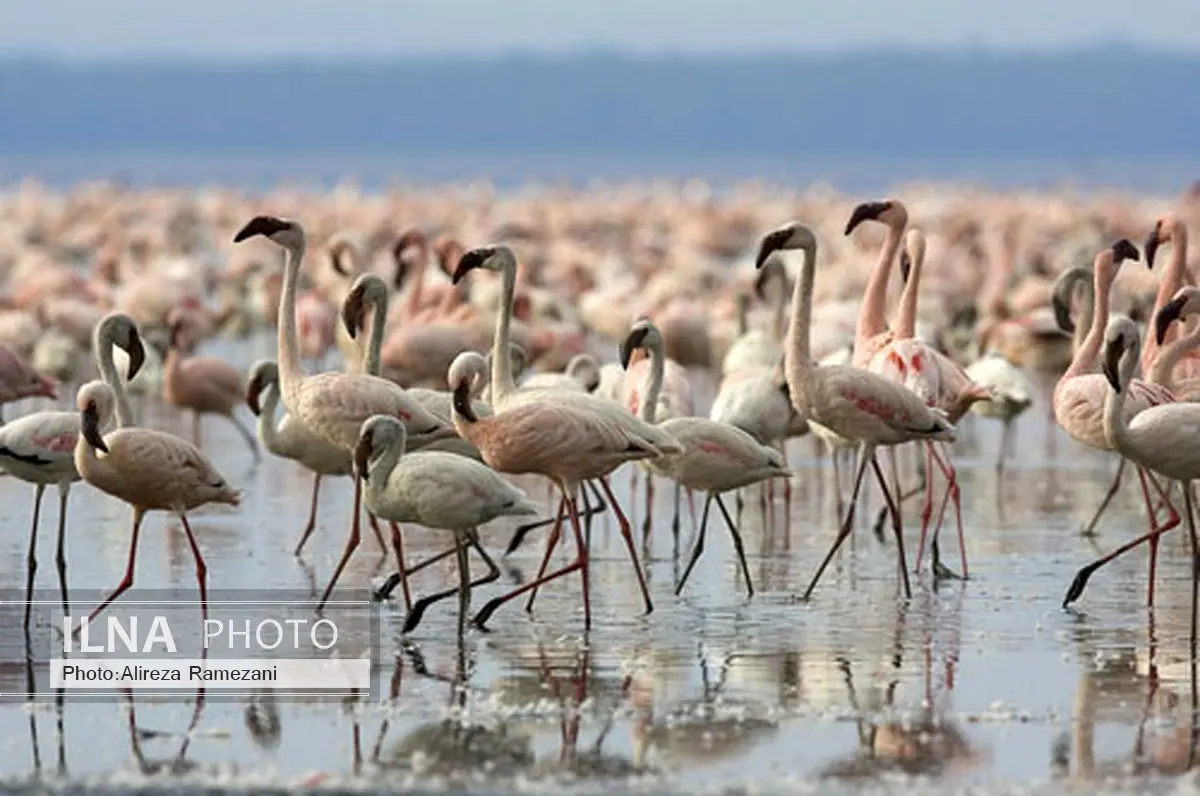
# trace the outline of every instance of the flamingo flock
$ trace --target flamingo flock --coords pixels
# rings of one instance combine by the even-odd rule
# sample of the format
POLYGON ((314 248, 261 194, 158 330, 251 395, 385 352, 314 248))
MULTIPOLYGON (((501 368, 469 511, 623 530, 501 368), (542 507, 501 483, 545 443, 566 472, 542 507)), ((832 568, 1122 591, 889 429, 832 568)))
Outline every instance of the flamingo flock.
POLYGON ((57 397, 69 383, 75 408, 33 411, 0 426, 0 469, 35 488, 26 564, 26 592, 34 591, 43 492, 58 488, 57 569, 64 608, 68 603, 68 493, 80 481, 132 508, 128 559, 118 587, 89 615, 93 619, 134 583, 139 535, 147 512, 167 511, 180 521, 194 560, 202 615, 207 616, 208 567, 187 515, 211 503, 238 508, 255 475, 227 479, 202 448, 201 418, 219 414, 236 428, 257 462, 260 446, 312 474, 310 509, 293 549, 298 559, 322 521, 318 498, 334 476, 350 476, 353 499, 341 551, 315 607, 324 610, 361 543, 364 511, 381 550, 390 546, 397 567, 376 596, 402 588, 409 633, 434 603, 458 595, 460 637, 470 623, 484 629, 502 606, 571 574, 581 579, 583 629, 592 626, 591 521, 611 510, 647 614, 655 610, 646 571, 654 478, 676 488, 675 540, 686 493, 696 535, 674 593, 681 594, 702 552, 713 503, 729 532, 747 596, 755 596, 741 525, 743 492, 755 492, 765 510, 791 506, 795 482, 818 474, 823 451, 801 452, 805 435, 823 443, 834 466, 838 528, 798 600, 818 600, 821 578, 855 528, 868 469, 894 543, 901 600, 931 547, 931 578, 971 578, 955 446, 965 422, 999 421, 994 477, 1002 479, 1014 453, 1014 424, 1051 389, 1045 413, 1077 443, 1116 454, 1117 475, 1089 530, 1118 489, 1126 460, 1134 465, 1147 515, 1147 532, 1080 569, 1063 603, 1076 601, 1096 569, 1144 543, 1149 546, 1148 604, 1153 605, 1160 536, 1186 520, 1195 547, 1193 480, 1200 351, 1200 295, 1188 271, 1187 228, 1200 214, 1186 198, 1175 212, 1148 219, 1132 207, 1082 207, 1064 199, 1012 200, 960 211, 919 194, 857 202, 802 196, 783 203, 740 194, 698 210, 685 199, 615 193, 599 206, 580 198, 419 202, 397 195, 337 213, 318 196, 167 198, 146 209, 136 192, 101 187, 79 197, 74 215, 56 219, 37 185, 22 187, 26 201, 0 206, 0 232, 36 224, 61 230, 57 247, 31 242, 12 253, 8 292, 0 294, 0 404, 57 397), (471 593, 500 575, 484 526, 503 517, 531 519, 543 510, 507 476, 544 478, 559 498, 546 519, 518 527, 508 552, 539 527, 550 526, 537 576, 496 597, 470 616, 471 593), (404 539, 415 527, 450 532, 444 554, 458 562, 459 584, 414 600, 408 577, 432 562, 407 563, 404 539), (246 372, 207 345, 274 326, 273 344, 246 372), (642 545, 610 481, 624 466, 647 481, 642 545), (191 442, 153 426, 145 403, 157 393, 168 406, 192 412, 191 442), (938 539, 949 511, 955 526, 961 570, 942 564, 938 539), (906 545, 905 502, 920 496, 920 531, 911 568, 906 545), (895 464, 905 446, 918 457, 919 486, 905 489, 895 464), (837 460, 850 451, 856 458, 849 494, 842 494, 837 460), (567 524, 575 548, 566 566, 550 567, 567 524), (187 239, 161 208, 189 202, 187 239), (111 210, 96 229, 79 227, 88 207, 111 210), (467 553, 474 550, 488 574, 472 579, 467 553), (67 252, 94 254, 90 271, 67 252), (893 269, 901 285, 891 316, 893 269), (246 410, 258 419, 254 431, 238 416, 246 410), (692 496, 705 497, 698 521, 692 496), (1153 270, 1163 246, 1170 261, 1153 270))

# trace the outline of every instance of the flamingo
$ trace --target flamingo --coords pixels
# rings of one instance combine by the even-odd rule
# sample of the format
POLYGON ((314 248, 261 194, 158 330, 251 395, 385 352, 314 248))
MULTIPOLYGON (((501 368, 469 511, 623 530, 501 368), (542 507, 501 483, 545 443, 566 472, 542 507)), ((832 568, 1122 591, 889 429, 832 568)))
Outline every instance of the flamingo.
MULTIPOLYGON (((423 451, 402 455, 405 445, 405 426, 391 416, 375 416, 364 423, 355 453, 356 467, 365 484, 364 499, 370 511, 395 523, 417 523, 428 528, 454 531, 456 536, 456 548, 460 580, 458 631, 460 639, 464 633, 471 588, 498 579, 499 570, 477 540, 477 527, 500 517, 538 514, 538 508, 524 493, 488 467, 471 459, 440 451, 423 451), (467 557, 467 544, 474 547, 488 568, 490 574, 471 582, 467 557)), ((417 600, 408 613, 403 629, 405 633, 413 631, 430 605, 455 593, 452 589, 417 600)), ((461 377, 469 383, 470 376, 461 377)))
MULTIPOLYGON (((1147 266, 1152 267, 1158 249, 1165 243, 1171 243, 1171 258, 1160 276, 1153 309, 1154 317, 1175 297, 1187 277, 1188 235, 1186 226, 1182 220, 1176 216, 1169 214, 1157 219, 1144 244, 1147 266)), ((1182 356, 1183 352, 1171 368, 1159 368, 1163 378, 1175 371, 1179 371, 1177 379, 1188 381, 1200 378, 1200 357, 1182 356)), ((1173 332, 1160 342, 1155 335, 1145 340, 1141 353, 1141 372, 1148 375, 1154 369, 1155 361, 1160 358, 1160 347, 1173 339, 1173 332)))
POLYGON ((1190 375, 1177 380, 1174 367, 1200 343, 1200 325, 1195 325, 1190 332, 1170 343, 1166 343, 1171 323, 1194 317, 1200 310, 1200 290, 1192 286, 1185 286, 1177 291, 1173 298, 1160 309, 1155 317, 1155 339, 1159 346, 1158 352, 1147 375, 1147 380, 1171 390, 1178 400, 1184 402, 1200 402, 1200 375, 1190 375))
POLYGON ((523 389, 533 389, 554 388, 580 390, 590 393, 596 390, 601 380, 600 368, 594 357, 585 353, 573 356, 563 373, 546 372, 533 374, 524 380, 519 387, 523 389))
MULTIPOLYGON (((327 372, 311 375, 304 375, 298 348, 295 309, 296 288, 305 248, 304 230, 298 223, 270 216, 255 216, 234 235, 234 243, 262 236, 282 247, 286 254, 278 321, 279 372, 284 404, 290 414, 296 415, 304 425, 330 443, 350 452, 355 448, 362 423, 372 416, 382 414, 396 417, 404 422, 412 448, 451 436, 455 432, 422 407, 401 388, 382 378, 364 373, 327 372)), ((319 601, 318 610, 323 608, 350 557, 361 541, 361 480, 356 477, 350 532, 341 557, 319 601)))
MULTIPOLYGON (((287 412, 276 422, 277 409, 280 402, 279 375, 277 363, 269 360, 261 360, 252 365, 245 401, 258 420, 258 434, 268 451, 277 456, 298 462, 314 474, 309 517, 293 552, 293 556, 300 557, 307 541, 315 529, 320 488, 323 477, 351 475, 353 471, 352 457, 342 449, 331 444, 311 431, 287 412), (261 397, 265 390, 266 396, 265 403, 261 397)), ((384 537, 375 517, 369 514, 369 521, 381 549, 386 549, 384 537)))
MULTIPOLYGON (((1104 432, 1104 402, 1108 386, 1103 375, 1089 371, 1099 352, 1109 319, 1109 292, 1121 264, 1126 259, 1139 260, 1139 253, 1130 241, 1124 238, 1097 253, 1093 267, 1095 306, 1091 328, 1069 366, 1056 385, 1052 399, 1056 422, 1077 442, 1099 450, 1113 450, 1104 432)), ((1157 525, 1154 506, 1149 493, 1148 481, 1157 489, 1158 485, 1139 464, 1137 468, 1146 507, 1150 532, 1145 538, 1151 545, 1147 599, 1148 606, 1153 604, 1158 534, 1179 524, 1180 517, 1168 501, 1169 517, 1163 526, 1157 525)), ((1130 399, 1123 402, 1124 410, 1132 416, 1151 406, 1173 402, 1173 396, 1163 387, 1136 379, 1129 384, 1130 399)), ((1079 598, 1095 570, 1138 544, 1132 542, 1080 569, 1068 590, 1063 602, 1064 607, 1079 598)))
MULTIPOLYGON (((47 486, 56 485, 59 496, 56 560, 64 615, 68 613, 67 561, 65 547, 65 531, 70 486, 81 479, 74 460, 74 449, 79 436, 79 414, 73 411, 44 411, 26 415, 0 427, 0 467, 14 477, 34 485, 34 503, 27 557, 26 601, 23 627, 28 630, 31 615, 33 587, 37 568, 36 554, 37 534, 43 495, 47 486)), ((94 348, 102 376, 118 391, 117 420, 120 426, 132 425, 132 413, 121 386, 112 357, 113 346, 118 345, 128 353, 131 372, 135 373, 143 360, 143 346, 132 318, 119 312, 104 316, 93 332, 94 348)))
MULTIPOLYGON (((74 451, 75 465, 83 479, 92 486, 131 505, 133 517, 129 554, 123 579, 113 592, 90 613, 86 621, 90 622, 133 584, 137 546, 142 521, 147 511, 160 510, 172 512, 180 518, 194 559, 201 604, 201 621, 208 618, 206 574, 207 567, 187 518, 187 512, 210 503, 221 503, 237 507, 241 501, 241 492, 233 488, 196 446, 173 435, 151 429, 123 427, 102 435, 100 429, 112 420, 116 398, 113 388, 103 382, 93 381, 81 387, 77 397, 77 406, 81 416, 81 432, 74 451)), ((78 635, 83 622, 73 632, 78 635)))
POLYGON ((0 344, 0 425, 3 421, 3 406, 9 403, 32 397, 45 397, 53 400, 57 400, 57 391, 53 381, 39 373, 23 358, 7 345, 0 344))
POLYGON ((1029 378, 1020 367, 1012 363, 998 350, 989 348, 982 357, 965 369, 970 379, 991 393, 991 398, 973 405, 970 410, 981 416, 1000 420, 1002 424, 1001 438, 995 468, 998 474, 1003 471, 1004 465, 1012 450, 1012 428, 1014 421, 1032 405, 1034 387, 1029 378))
MULTIPOLYGON (((1105 397, 1103 425, 1105 436, 1112 448, 1139 465, 1178 482, 1183 494, 1192 556, 1192 582, 1190 624, 1191 659, 1195 659, 1197 640, 1197 602, 1200 585, 1200 551, 1198 547, 1191 484, 1200 474, 1200 449, 1194 443, 1200 432, 1200 405, 1192 403, 1168 403, 1145 408, 1130 418, 1124 405, 1133 390, 1134 372, 1138 366, 1140 337, 1137 326, 1127 318, 1116 317, 1108 324, 1105 333, 1104 377, 1111 388, 1105 397)), ((1152 550, 1157 546, 1157 538, 1167 528, 1156 528, 1148 534, 1152 550)), ((1179 311, 1168 302, 1169 312, 1179 311)), ((1160 330, 1156 336, 1161 340, 1164 336, 1160 330)))
MULTIPOLYGON (((721 498, 720 494, 773 478, 791 476, 780 452, 760 443, 747 432, 730 425, 699 417, 676 417, 663 420, 660 427, 680 443, 683 449, 681 453, 645 460, 651 471, 690 489, 704 491, 706 495, 695 547, 676 589, 679 594, 703 551, 708 514, 712 503, 716 502, 728 526, 746 583, 748 596, 753 596, 754 591, 740 534, 721 498)), ((663 380, 664 365, 663 340, 656 326, 648 319, 636 322, 621 346, 621 364, 626 365, 635 349, 644 349, 650 352, 650 366, 646 374, 641 405, 641 417, 648 423, 655 423, 659 395, 663 380)))
POLYGON ((243 400, 241 377, 237 370, 220 358, 209 356, 192 356, 185 359, 181 349, 184 319, 176 315, 170 326, 170 341, 163 367, 163 396, 168 403, 177 407, 191 409, 193 414, 192 436, 194 444, 199 444, 201 415, 216 414, 228 419, 247 443, 256 461, 262 461, 255 436, 236 416, 235 409, 243 400))
POLYGON ((792 404, 799 413, 860 446, 855 481, 847 513, 837 536, 802 598, 808 600, 833 556, 851 532, 854 509, 868 462, 888 503, 897 545, 900 571, 906 596, 911 596, 898 510, 874 454, 877 447, 913 441, 955 441, 956 431, 943 412, 927 406, 914 392, 865 370, 851 366, 817 366, 811 361, 809 333, 816 262, 817 238, 808 227, 794 220, 762 237, 755 264, 760 269, 777 252, 800 250, 805 254, 800 274, 795 284, 785 349, 785 368, 792 404))

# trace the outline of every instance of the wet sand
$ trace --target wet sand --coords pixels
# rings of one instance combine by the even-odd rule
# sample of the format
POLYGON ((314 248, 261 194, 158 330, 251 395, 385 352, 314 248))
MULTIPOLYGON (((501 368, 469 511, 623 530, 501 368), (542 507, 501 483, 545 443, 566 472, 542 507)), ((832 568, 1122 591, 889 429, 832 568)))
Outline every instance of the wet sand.
MULTIPOLYGON (((756 595, 749 599, 723 526, 711 525, 706 551, 681 598, 672 593, 683 562, 673 558, 671 486, 656 483, 648 570, 656 611, 644 617, 614 521, 597 518, 592 528, 594 629, 584 643, 577 578, 544 589, 531 617, 515 602, 495 614, 489 634, 471 631, 459 662, 453 599, 432 608, 415 634, 402 639, 403 606, 398 602, 382 606, 379 681, 397 690, 352 708, 340 701, 208 701, 180 760, 193 705, 137 698, 134 728, 121 702, 67 700, 59 715, 53 702, 0 704, 0 788, 243 790, 307 786, 353 790, 617 792, 843 792, 865 786, 923 794, 975 788, 1026 792, 1191 790, 1186 769, 1192 695, 1186 658, 1190 576, 1183 533, 1164 540, 1155 613, 1145 609, 1146 555, 1137 553, 1097 575, 1072 610, 1059 605, 1077 567, 1145 528, 1132 477, 1092 540, 1077 531, 1106 488, 1116 462, 1049 431, 1044 395, 1019 421, 1018 457, 999 478, 992 465, 1000 425, 967 416, 956 450, 972 579, 934 583, 926 566, 913 579, 912 600, 900 600, 893 544, 870 533, 878 496, 808 604, 797 600, 835 532, 831 469, 811 439, 793 440, 788 453, 798 471, 790 514, 779 490, 764 517, 757 488, 746 491, 742 523, 756 595), (454 674, 464 663, 467 687, 458 693, 454 674)), ((330 479, 323 489, 320 524, 301 563, 290 554, 307 514, 311 481, 298 466, 269 456, 256 468, 233 427, 217 419, 204 421, 203 444, 223 474, 247 491, 239 512, 199 514, 193 523, 209 563, 212 590, 254 588, 319 594, 343 545, 351 494, 348 479, 330 479)), ((81 484, 71 493, 70 582, 78 592, 109 589, 120 580, 128 547, 129 508, 81 484)), ((192 559, 177 521, 152 514, 142 533, 136 588, 194 591, 192 559)), ((2 477, 0 589, 21 589, 32 487, 2 477)), ((346 590, 366 589, 392 569, 369 532, 340 583, 346 590)), ((503 579, 474 595, 475 608, 537 567, 544 531, 505 561, 503 579)), ((52 544, 57 503, 50 489, 43 512, 38 586, 56 589, 52 544)), ((13 625, 0 640, 6 692, 21 688, 22 635, 13 625)), ((151 402, 142 423, 187 436, 191 419, 151 402)), ((449 536, 414 528, 405 535, 411 561, 443 549, 449 536)), ((415 595, 453 584, 453 559, 413 578, 415 595)), ((635 508, 629 499, 630 469, 611 479, 640 533, 645 512, 640 474, 635 508)), ((919 501, 905 505, 909 560, 915 555, 919 501)), ((497 554, 507 542, 512 522, 494 524, 483 539, 497 554)), ((269 350, 269 340, 234 348, 239 366, 269 350)), ((943 560, 958 568, 952 521, 942 535, 943 560)), ((679 545, 685 556, 694 534, 685 508, 679 545)), ((536 500, 546 500, 544 481, 519 481, 536 500)))

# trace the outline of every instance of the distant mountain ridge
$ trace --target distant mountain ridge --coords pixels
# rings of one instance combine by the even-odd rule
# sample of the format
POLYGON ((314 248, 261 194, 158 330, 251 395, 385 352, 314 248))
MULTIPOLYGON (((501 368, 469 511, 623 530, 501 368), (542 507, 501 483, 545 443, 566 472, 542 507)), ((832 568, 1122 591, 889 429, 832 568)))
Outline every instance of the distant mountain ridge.
POLYGON ((230 63, 160 60, 61 62, 28 58, 0 58, 0 151, 26 153, 109 151, 308 151, 560 153, 652 153, 922 157, 1137 157, 1188 156, 1200 153, 1200 104, 1189 98, 1190 88, 1200 84, 1200 55, 1163 53, 1115 45, 1059 52, 1010 53, 979 51, 815 55, 677 56, 650 57, 602 53, 555 56, 517 55, 476 60, 450 57, 359 63, 289 61, 230 63))

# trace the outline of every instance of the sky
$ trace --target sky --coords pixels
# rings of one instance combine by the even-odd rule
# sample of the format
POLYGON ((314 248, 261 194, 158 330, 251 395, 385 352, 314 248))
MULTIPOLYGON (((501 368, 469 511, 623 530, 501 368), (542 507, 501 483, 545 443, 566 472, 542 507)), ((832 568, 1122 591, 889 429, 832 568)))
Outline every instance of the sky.
POLYGON ((0 54, 30 54, 85 58, 172 54, 218 59, 291 56, 368 58, 467 53, 485 55, 514 50, 563 52, 588 46, 654 52, 744 52, 765 49, 807 52, 876 47, 934 47, 952 45, 1044 48, 1116 39, 1175 50, 1200 50, 1200 0, 717 0, 0 0, 0 54))

